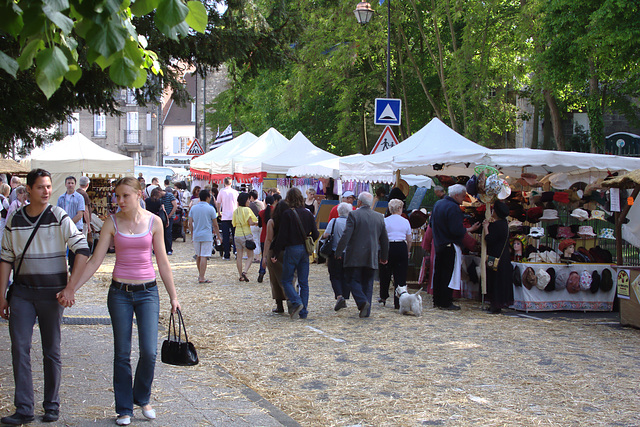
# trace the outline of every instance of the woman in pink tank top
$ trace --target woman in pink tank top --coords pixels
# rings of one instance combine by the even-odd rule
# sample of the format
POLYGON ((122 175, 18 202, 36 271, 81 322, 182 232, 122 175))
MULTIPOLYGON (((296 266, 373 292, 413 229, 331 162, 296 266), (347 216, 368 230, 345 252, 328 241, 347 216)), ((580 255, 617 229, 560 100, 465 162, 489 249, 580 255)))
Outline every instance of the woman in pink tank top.
POLYGON ((170 299, 171 311, 176 312, 180 307, 167 254, 164 245, 164 231, 161 219, 139 206, 142 193, 138 180, 128 176, 117 181, 115 186, 117 201, 121 210, 104 223, 98 244, 83 273, 75 282, 70 280, 66 288, 58 294, 59 303, 67 307, 73 306, 75 292, 95 273, 103 261, 113 237, 116 250, 116 260, 107 301, 114 335, 114 391, 118 425, 130 425, 134 405, 140 406, 144 417, 152 420, 157 416, 149 404, 156 359, 159 310, 159 299, 151 253, 155 253, 158 270, 170 299), (140 354, 134 379, 130 362, 133 321, 134 314, 137 322, 140 354))

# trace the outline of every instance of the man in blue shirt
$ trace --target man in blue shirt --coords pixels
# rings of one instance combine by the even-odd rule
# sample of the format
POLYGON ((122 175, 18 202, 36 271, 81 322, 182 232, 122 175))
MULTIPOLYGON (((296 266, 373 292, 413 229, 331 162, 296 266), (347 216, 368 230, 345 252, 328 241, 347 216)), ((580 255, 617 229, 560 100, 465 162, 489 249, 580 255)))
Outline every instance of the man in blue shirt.
MULTIPOLYGON (((83 196, 78 193, 75 189, 76 183, 76 178, 73 176, 68 176, 65 181, 66 192, 58 198, 57 206, 62 208, 72 220, 72 221, 76 226, 79 231, 83 232, 83 219, 85 208, 85 202, 83 196)), ((72 251, 68 251, 68 260, 70 273, 72 270, 75 258, 75 253, 72 251)))
POLYGON ((217 214, 214 208, 210 204, 211 196, 208 190, 204 189, 199 192, 200 203, 194 204, 189 213, 189 228, 191 232, 194 247, 196 255, 196 261, 199 274, 198 283, 211 283, 205 278, 205 274, 208 258, 212 257, 213 241, 213 232, 219 240, 221 237, 217 221, 217 214))

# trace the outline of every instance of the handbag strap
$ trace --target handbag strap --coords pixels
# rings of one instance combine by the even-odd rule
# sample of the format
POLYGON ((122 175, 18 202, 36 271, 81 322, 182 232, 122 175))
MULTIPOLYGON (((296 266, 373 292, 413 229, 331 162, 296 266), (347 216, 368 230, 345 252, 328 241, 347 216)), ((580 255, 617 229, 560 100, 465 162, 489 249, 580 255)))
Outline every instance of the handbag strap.
POLYGON ((307 236, 307 233, 305 233, 301 220, 295 208, 292 208, 292 210, 297 220, 297 222, 298 226, 303 238, 303 244, 307 236))
POLYGON ((179 340, 180 340, 181 332, 184 331, 185 337, 185 342, 188 342, 188 338, 185 324, 180 309, 177 309, 178 319, 179 323, 178 327, 179 333, 178 331, 179 336, 179 340))
MULTIPOLYGON (((25 254, 33 239, 36 233, 40 226, 43 215, 51 209, 51 205, 48 205, 47 207, 40 215, 31 234, 26 243, 23 251, 17 268, 15 272, 15 277, 17 278, 22 264, 24 259, 25 254)), ((24 207, 21 211, 23 216, 27 217, 24 212, 24 207)))
POLYGON ((509 241, 509 233, 507 228, 507 237, 506 237, 504 246, 501 252, 499 257, 497 258, 502 258, 503 255, 509 241))

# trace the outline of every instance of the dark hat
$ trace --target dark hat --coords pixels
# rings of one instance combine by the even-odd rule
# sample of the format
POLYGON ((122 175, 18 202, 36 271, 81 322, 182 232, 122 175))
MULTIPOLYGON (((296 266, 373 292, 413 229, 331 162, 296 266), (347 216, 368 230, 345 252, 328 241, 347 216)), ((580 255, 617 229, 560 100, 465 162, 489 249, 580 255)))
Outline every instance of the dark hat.
POLYGON ((406 199, 406 195, 403 192, 399 187, 394 187, 390 192, 389 196, 389 200, 398 199, 403 201, 406 199))
POLYGON ((478 195, 477 184, 477 177, 474 173, 471 177, 466 183, 466 189, 468 194, 474 196, 478 195))
POLYGON ((542 192, 540 201, 544 203, 547 202, 553 201, 554 197, 554 192, 552 191, 542 192))
POLYGON ((601 278, 600 289, 604 292, 609 292, 613 287, 613 279, 611 270, 607 268, 606 268, 602 271, 601 278))
POLYGON ((522 285, 522 274, 519 266, 516 266, 513 271, 513 284, 517 287, 521 287, 522 285))
POLYGON ((409 216, 409 222, 412 229, 416 229, 421 227, 426 223, 428 219, 428 215, 420 210, 416 209, 417 210, 412 211, 410 215, 409 216))
POLYGON ((500 201, 496 201, 493 206, 494 210, 499 218, 504 219, 509 215, 509 209, 507 205, 504 202, 500 201))
POLYGON ((588 262, 593 263, 595 262, 595 260, 590 253, 585 247, 580 247, 576 250, 578 250, 580 254, 584 255, 588 260, 588 262))
POLYGON ((612 263, 613 261, 613 257, 610 251, 606 249, 605 249, 598 245, 595 248, 598 252, 601 258, 603 259, 604 263, 612 263))
POLYGON ((444 187, 448 187, 457 183, 457 179, 451 176, 441 175, 436 175, 436 177, 441 185, 444 187))
POLYGON ((561 241, 559 245, 559 250, 562 252, 564 252, 566 248, 572 245, 574 245, 575 247, 576 243, 575 240, 571 239, 565 239, 561 241))
POLYGON ((556 239, 557 237, 558 230, 560 225, 558 224, 553 224, 548 226, 547 227, 547 235, 552 238, 556 239))
POLYGON ((537 284, 537 277, 532 267, 527 267, 524 272, 522 278, 522 284, 529 290, 536 286, 537 284))
POLYGON ((534 207, 527 210, 527 220, 532 223, 536 223, 542 217, 544 209, 541 207, 534 207))
POLYGON ((590 288, 591 293, 597 293, 600 287, 601 282, 601 278, 599 272, 594 270, 592 273, 592 282, 590 288))
POLYGON ((580 277, 578 273, 574 271, 572 271, 569 276, 567 281, 567 285, 566 288, 569 293, 576 293, 580 291, 580 277))
POLYGON ((523 206, 521 204, 517 203, 514 203, 510 204, 509 212, 509 216, 520 221, 526 221, 526 213, 523 206))
POLYGON ((545 271, 549 274, 550 278, 549 284, 544 288, 544 291, 548 292, 555 291, 556 273, 554 268, 549 268, 545 271))
POLYGON ((471 282, 476 283, 480 283, 479 278, 476 269, 477 265, 475 261, 473 259, 469 265, 468 265, 467 269, 467 273, 471 282))
POLYGON ((594 248, 589 249, 589 252, 591 256, 595 261, 597 263, 604 263, 606 262, 602 257, 600 252, 594 247, 594 248))

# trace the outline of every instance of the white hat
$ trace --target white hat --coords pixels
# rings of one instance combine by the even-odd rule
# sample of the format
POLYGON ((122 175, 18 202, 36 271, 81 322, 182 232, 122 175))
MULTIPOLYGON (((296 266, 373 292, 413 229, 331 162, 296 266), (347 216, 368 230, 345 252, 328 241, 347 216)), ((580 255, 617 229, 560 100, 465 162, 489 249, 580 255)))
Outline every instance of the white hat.
POLYGON ((547 221, 555 220, 559 219, 558 212, 557 210, 553 209, 544 209, 543 212, 543 216, 539 219, 542 220, 549 220, 547 221))
POLYGON ((578 235, 581 237, 596 237, 596 235, 593 231, 593 230, 592 226, 580 226, 578 230, 578 235))
POLYGON ((540 238, 544 236, 544 228, 542 227, 531 227, 530 230, 529 236, 532 237, 536 238, 540 238))
POLYGON ((344 191, 342 195, 343 198, 351 197, 355 197, 355 195, 352 191, 346 190, 348 191, 344 191))
POLYGON ((589 215, 587 211, 583 210, 584 209, 576 208, 570 215, 575 218, 581 221, 584 221, 589 219, 589 215))
POLYGON ((550 276, 544 269, 540 268, 536 273, 537 281, 536 285, 538 289, 543 290, 544 290, 547 285, 549 284, 550 280, 550 276))

